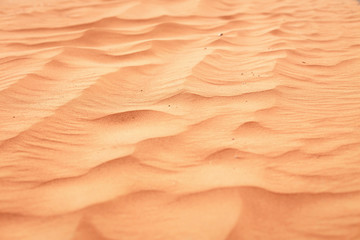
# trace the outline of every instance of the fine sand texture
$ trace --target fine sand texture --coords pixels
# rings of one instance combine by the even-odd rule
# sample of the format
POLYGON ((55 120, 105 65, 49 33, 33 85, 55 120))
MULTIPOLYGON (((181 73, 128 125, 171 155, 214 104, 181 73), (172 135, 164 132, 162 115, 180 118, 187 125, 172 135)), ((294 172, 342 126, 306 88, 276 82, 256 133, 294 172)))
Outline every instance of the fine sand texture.
POLYGON ((360 4, 355 0, 78 0, 0 0, 0 240, 360 240, 360 4))

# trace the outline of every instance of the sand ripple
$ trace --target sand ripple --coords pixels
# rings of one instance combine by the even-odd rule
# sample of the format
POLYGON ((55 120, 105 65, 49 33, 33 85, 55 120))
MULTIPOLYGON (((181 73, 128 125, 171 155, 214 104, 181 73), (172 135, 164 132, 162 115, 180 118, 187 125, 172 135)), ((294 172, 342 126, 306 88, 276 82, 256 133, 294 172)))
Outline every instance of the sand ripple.
POLYGON ((190 0, 182 1, 150 0, 88 0, 14 1, 2 0, 0 7, 0 240, 47 240, 194 239, 199 240, 308 239, 357 240, 360 236, 360 5, 352 0, 282 1, 190 0))

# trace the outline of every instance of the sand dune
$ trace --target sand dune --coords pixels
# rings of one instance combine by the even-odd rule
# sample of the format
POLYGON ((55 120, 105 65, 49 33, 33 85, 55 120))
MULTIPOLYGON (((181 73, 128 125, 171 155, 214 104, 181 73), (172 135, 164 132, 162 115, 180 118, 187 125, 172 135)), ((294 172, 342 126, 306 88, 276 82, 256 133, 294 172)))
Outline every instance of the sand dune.
POLYGON ((15 1, 1 0, 0 5, 0 240, 169 240, 288 240, 307 239, 360 240, 360 4, 353 0, 280 1, 200 0, 88 0, 15 1))

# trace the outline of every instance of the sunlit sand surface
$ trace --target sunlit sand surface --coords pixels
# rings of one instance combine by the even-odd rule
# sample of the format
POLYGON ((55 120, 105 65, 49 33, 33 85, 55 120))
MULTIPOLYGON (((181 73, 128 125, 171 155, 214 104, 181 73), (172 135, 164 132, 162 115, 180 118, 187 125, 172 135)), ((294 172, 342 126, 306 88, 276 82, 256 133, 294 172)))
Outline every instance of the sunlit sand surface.
POLYGON ((239 0, 55 0, 19 1, 1 0, 0 5, 0 240, 360 240, 360 4, 354 0, 280 0, 239 0))

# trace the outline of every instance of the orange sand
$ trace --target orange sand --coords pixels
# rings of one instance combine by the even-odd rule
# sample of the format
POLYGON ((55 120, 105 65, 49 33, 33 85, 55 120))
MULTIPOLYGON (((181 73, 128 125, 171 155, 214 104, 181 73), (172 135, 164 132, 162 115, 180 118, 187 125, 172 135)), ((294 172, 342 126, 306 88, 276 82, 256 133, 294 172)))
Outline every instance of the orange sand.
POLYGON ((360 240, 360 4, 354 0, 268 0, 64 0, 0 0, 0 240, 298 240, 360 240))

